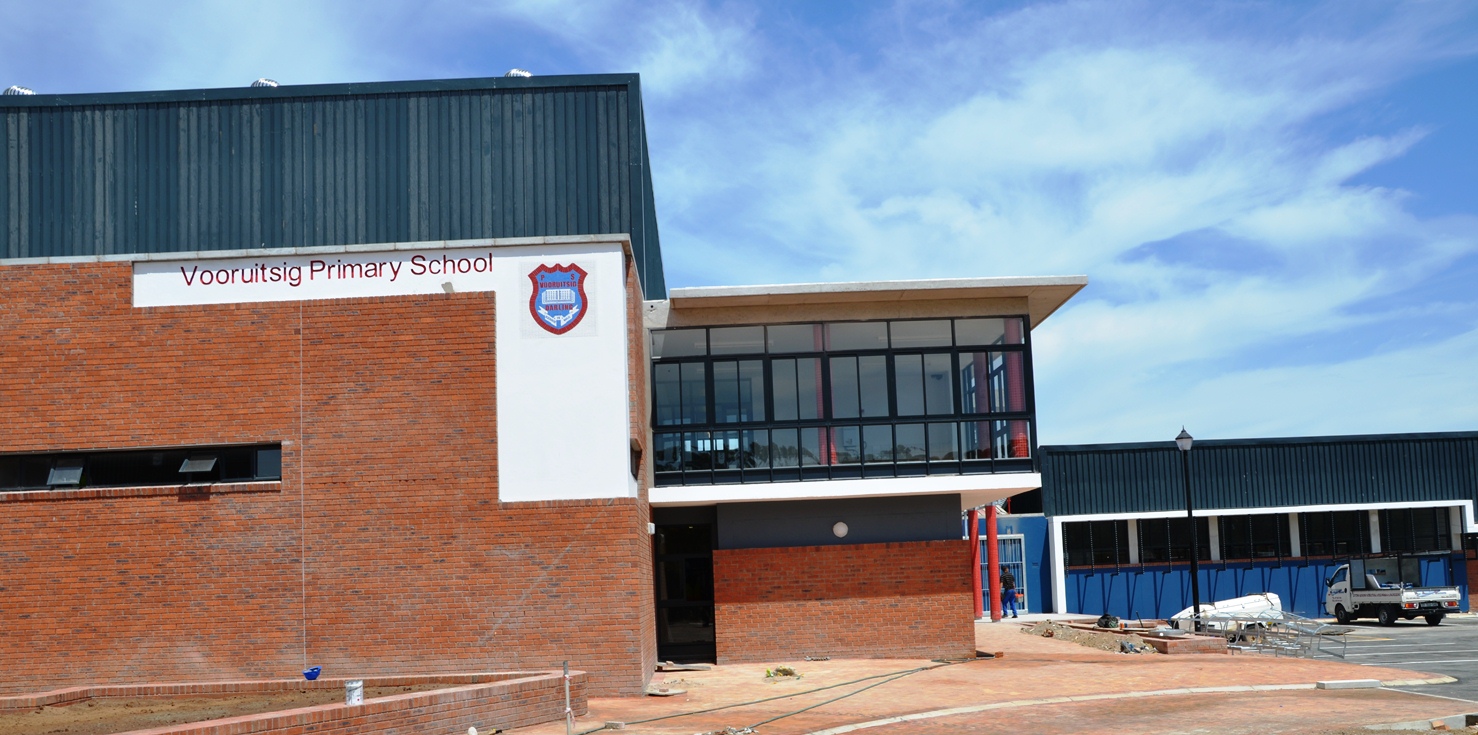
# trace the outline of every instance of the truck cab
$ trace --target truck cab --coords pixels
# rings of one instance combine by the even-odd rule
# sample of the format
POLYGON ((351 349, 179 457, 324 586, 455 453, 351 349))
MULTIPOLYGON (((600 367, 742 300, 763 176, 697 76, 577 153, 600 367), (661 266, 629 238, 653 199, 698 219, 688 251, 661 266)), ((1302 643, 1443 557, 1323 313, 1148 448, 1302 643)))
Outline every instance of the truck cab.
POLYGON ((1353 559, 1339 566, 1326 582, 1328 590, 1325 603, 1326 612, 1343 624, 1362 617, 1376 618, 1382 625, 1393 625, 1400 619, 1412 620, 1420 616, 1430 625, 1439 625, 1447 613, 1459 611, 1460 590, 1456 587, 1420 587, 1420 559, 1408 557, 1381 557, 1368 559, 1353 559))

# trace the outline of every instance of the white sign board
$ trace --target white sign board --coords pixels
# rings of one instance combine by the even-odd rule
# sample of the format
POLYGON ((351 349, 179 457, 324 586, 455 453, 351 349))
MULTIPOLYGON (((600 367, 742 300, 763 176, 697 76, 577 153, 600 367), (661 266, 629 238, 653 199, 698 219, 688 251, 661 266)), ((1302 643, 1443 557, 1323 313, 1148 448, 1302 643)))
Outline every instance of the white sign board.
POLYGON ((338 298, 431 294, 444 292, 444 283, 461 292, 495 291, 495 271, 501 267, 498 249, 460 249, 347 253, 327 255, 135 262, 133 306, 143 307, 310 300, 338 298))

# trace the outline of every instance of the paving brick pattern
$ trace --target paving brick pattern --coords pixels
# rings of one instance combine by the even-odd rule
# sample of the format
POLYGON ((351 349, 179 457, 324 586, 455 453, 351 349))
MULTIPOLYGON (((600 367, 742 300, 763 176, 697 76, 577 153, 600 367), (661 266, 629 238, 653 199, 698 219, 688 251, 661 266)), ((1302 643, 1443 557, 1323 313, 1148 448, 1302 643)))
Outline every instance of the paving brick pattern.
MULTIPOLYGON (((1314 732, 1451 715, 1476 709, 1472 704, 1390 691, 1325 691, 1312 688, 1318 680, 1376 677, 1386 681, 1432 678, 1430 674, 1328 661, 1241 655, 1129 655, 1093 650, 1072 643, 1022 634, 1020 625, 987 623, 975 625, 980 650, 1005 652, 1005 657, 942 667, 904 677, 762 727, 764 735, 796 735, 899 716, 958 707, 998 704, 1004 709, 905 722, 856 731, 866 733, 1149 733, 1192 732, 1229 733, 1314 732), (1167 694, 1145 697, 1125 696, 1170 689, 1239 686, 1276 687, 1297 685, 1295 690, 1167 694), (1109 694, 1112 698, 1083 702, 1030 703, 1034 700, 1109 694)), ((835 659, 828 661, 791 660, 721 666, 706 672, 664 673, 662 684, 686 691, 670 698, 593 698, 577 732, 611 721, 633 722, 767 699, 789 693, 797 696, 630 726, 627 731, 652 735, 676 735, 753 725, 883 681, 874 679, 807 694, 811 690, 879 675, 934 665, 926 660, 835 659), (794 666, 802 679, 765 680, 764 669, 777 664, 794 666)), ((520 735, 556 735, 564 730, 552 724, 519 730, 520 735)), ((1425 688, 1442 695, 1442 685, 1425 688)))

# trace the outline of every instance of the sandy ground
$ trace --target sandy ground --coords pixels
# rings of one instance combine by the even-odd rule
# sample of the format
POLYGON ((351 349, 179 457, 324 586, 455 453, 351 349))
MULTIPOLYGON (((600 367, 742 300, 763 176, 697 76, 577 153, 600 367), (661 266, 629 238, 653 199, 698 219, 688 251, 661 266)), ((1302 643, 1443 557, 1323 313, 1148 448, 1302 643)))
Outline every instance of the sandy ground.
MULTIPOLYGON (((1303 735, 1361 729, 1362 725, 1425 719, 1463 713, 1478 705, 1391 691, 1364 690, 1348 691, 1301 690, 1189 693, 1186 688, 1311 684, 1323 680, 1370 678, 1401 680, 1429 678, 1430 674, 1333 662, 1243 655, 1127 655, 1088 648, 1066 641, 1024 634, 1020 625, 978 624, 977 645, 981 651, 1003 651, 1004 657, 943 666, 924 660, 775 661, 659 675, 659 684, 686 692, 669 698, 592 698, 588 715, 578 719, 576 732, 587 732, 613 720, 628 724, 623 732, 682 735, 755 727, 760 735, 799 735, 857 723, 877 723, 859 732, 895 735, 906 733, 1296 733, 1303 735), (984 705, 998 708, 888 723, 886 718, 984 705), (782 664, 794 667, 799 679, 766 680, 765 669, 782 664), (1033 703, 1044 698, 1099 695, 1114 697, 1084 702, 1033 703), (1123 696, 1152 692, 1157 696, 1123 696)), ((517 735, 561 735, 563 722, 516 730, 517 735)))

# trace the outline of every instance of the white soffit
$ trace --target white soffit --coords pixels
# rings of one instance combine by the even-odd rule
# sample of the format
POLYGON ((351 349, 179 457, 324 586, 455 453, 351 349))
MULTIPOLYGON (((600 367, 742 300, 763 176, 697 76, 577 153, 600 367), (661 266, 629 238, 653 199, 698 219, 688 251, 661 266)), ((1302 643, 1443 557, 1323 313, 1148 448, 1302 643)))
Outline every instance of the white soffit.
POLYGON ((1088 276, 1045 276, 914 280, 676 288, 669 291, 669 307, 678 311, 695 309, 798 305, 878 303, 941 300, 1027 299, 1032 326, 1038 325, 1088 284, 1088 276))

